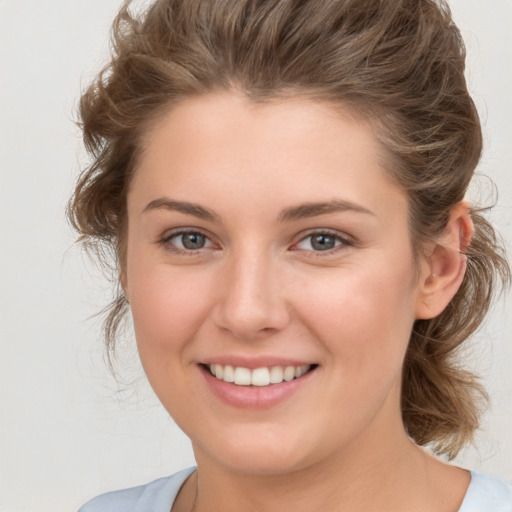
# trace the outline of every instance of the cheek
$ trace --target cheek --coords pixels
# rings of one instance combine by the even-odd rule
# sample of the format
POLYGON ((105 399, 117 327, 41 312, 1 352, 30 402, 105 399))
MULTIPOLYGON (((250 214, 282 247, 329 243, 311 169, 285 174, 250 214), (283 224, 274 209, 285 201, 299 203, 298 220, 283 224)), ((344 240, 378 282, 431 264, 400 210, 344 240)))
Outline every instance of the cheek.
POLYGON ((145 268, 133 268, 130 301, 137 345, 140 359, 149 382, 158 397, 171 416, 177 421, 185 415, 192 417, 197 413, 195 406, 197 399, 190 398, 194 387, 193 372, 183 371, 192 363, 191 350, 194 346, 193 341, 203 323, 208 311, 208 306, 205 301, 206 293, 197 292, 207 287, 203 277, 201 283, 184 272, 171 272, 169 266, 149 265, 145 268), (188 394, 182 392, 185 388, 191 390, 188 394))
POLYGON ((372 366, 378 371, 401 366, 414 320, 415 289, 411 284, 411 272, 405 270, 378 268, 374 266, 371 270, 363 270, 354 268, 338 270, 336 275, 331 275, 319 280, 306 280, 302 283, 305 293, 299 307, 308 326, 323 343, 333 357, 342 365, 348 365, 356 376, 364 368, 372 366))
POLYGON ((208 278, 197 270, 192 272, 188 268, 173 270, 169 265, 149 263, 145 265, 133 265, 128 278, 130 285, 130 303, 139 353, 145 369, 150 373, 149 365, 168 366, 185 360, 187 345, 200 327, 208 313, 208 278))

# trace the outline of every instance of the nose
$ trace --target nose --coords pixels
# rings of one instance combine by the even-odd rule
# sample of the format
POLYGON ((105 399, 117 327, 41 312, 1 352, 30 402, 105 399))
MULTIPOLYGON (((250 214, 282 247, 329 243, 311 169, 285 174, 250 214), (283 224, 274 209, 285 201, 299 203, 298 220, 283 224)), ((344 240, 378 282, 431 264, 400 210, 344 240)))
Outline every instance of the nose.
POLYGON ((232 258, 221 272, 219 283, 219 298, 215 308, 214 317, 216 325, 221 329, 229 332, 239 340, 251 341, 265 338, 283 329, 289 323, 290 317, 289 309, 282 285, 282 274, 269 253, 250 254, 244 253, 232 258))

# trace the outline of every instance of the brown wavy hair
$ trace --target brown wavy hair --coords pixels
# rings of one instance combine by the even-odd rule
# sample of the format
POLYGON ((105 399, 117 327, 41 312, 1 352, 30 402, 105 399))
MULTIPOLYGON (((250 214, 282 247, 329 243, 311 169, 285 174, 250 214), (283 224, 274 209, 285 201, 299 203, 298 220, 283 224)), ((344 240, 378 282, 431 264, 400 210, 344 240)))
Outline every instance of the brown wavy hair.
MULTIPOLYGON (((80 98, 80 120, 85 144, 93 163, 82 173, 68 207, 68 217, 87 247, 96 251, 100 261, 108 265, 110 255, 116 281, 124 269, 127 220, 126 195, 141 149, 141 139, 152 123, 185 97, 221 90, 238 89, 254 102, 299 95, 350 109, 370 122, 387 153, 387 172, 409 195, 411 241, 417 257, 425 240, 435 240, 445 227, 451 207, 463 199, 481 154, 482 138, 478 113, 468 93, 464 75, 466 49, 445 1, 423 0, 157 0, 144 12, 134 15, 130 1, 125 2, 115 20, 112 33, 112 58, 80 98)), ((510 271, 497 235, 479 209, 471 209, 476 234, 467 250, 467 270, 461 287, 444 312, 435 318, 415 322, 403 368, 402 411, 406 431, 420 445, 431 445, 435 452, 452 457, 470 440, 479 423, 480 406, 486 395, 475 376, 460 367, 456 349, 479 327, 489 307, 495 288, 510 280, 510 271)), ((117 296, 108 309, 104 333, 110 353, 128 304, 118 284, 117 296)))

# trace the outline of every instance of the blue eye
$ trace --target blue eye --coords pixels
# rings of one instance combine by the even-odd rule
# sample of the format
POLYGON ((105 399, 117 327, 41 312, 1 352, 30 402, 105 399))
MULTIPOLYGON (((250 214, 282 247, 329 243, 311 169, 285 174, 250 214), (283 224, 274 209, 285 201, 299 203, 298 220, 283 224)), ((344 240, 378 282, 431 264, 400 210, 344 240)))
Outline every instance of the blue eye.
POLYGON ((303 250, 320 252, 333 250, 342 245, 349 245, 346 241, 333 234, 324 232, 319 232, 317 233, 313 233, 305 237, 298 243, 296 247, 303 250))
POLYGON ((191 250, 204 248, 206 241, 206 237, 199 233, 187 233, 179 235, 179 237, 184 248, 191 250))
POLYGON ((174 249, 180 251, 197 251, 201 249, 207 248, 213 245, 207 236, 202 233, 195 231, 180 231, 169 236, 162 242, 164 243, 173 246, 174 249))

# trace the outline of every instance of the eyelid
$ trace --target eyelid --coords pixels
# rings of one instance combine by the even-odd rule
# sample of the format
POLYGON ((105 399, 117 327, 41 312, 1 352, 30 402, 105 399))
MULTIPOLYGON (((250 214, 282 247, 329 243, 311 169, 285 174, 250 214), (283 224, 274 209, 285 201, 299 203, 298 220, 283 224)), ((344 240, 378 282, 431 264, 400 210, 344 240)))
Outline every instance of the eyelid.
POLYGON ((332 254, 347 247, 351 247, 355 245, 354 239, 348 235, 332 229, 326 228, 316 228, 300 234, 298 239, 292 246, 292 250, 312 253, 319 256, 332 254), (341 243, 333 248, 322 251, 318 251, 305 249, 301 249, 297 248, 297 245, 313 235, 327 235, 334 238, 341 243))
POLYGON ((158 239, 157 243, 162 246, 167 250, 176 254, 188 255, 192 256, 202 254, 204 250, 208 250, 212 247, 218 245, 213 241, 211 236, 201 228, 193 227, 181 227, 165 231, 163 235, 158 239), (209 243, 209 246, 196 249, 187 249, 178 247, 171 242, 172 239, 181 235, 187 234, 189 233, 196 233, 204 236, 209 243))

